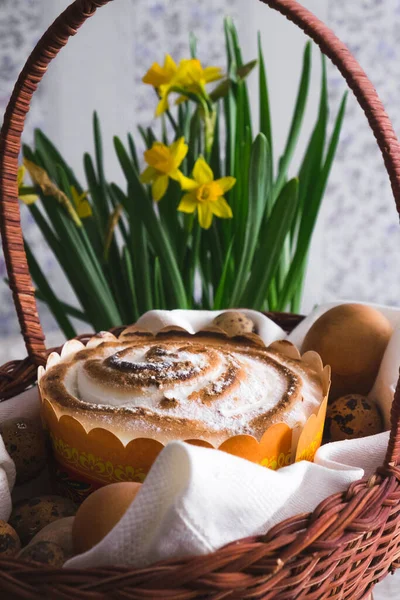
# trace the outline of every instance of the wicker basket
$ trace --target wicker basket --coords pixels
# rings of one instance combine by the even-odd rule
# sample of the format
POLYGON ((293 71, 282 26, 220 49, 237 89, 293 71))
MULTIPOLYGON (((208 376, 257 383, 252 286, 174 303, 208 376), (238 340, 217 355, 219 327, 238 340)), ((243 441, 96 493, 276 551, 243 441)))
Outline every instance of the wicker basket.
MULTIPOLYGON (((328 497, 312 514, 298 515, 276 526, 265 535, 233 543, 210 555, 164 562, 147 569, 134 570, 117 566, 91 570, 58 570, 13 560, 0 559, 0 597, 5 600, 17 598, 32 599, 36 598, 97 600, 113 598, 139 600, 150 599, 177 600, 210 599, 349 600, 366 599, 375 583, 399 566, 400 552, 400 399, 400 384, 398 384, 392 410, 392 429, 384 466, 373 477, 353 483, 347 492, 328 497)), ((17 188, 17 171, 22 132, 32 96, 51 61, 85 21, 110 0, 76 0, 54 23, 37 45, 20 76, 5 115, 0 144, 1 231, 10 284, 29 358, 9 363, 0 369, 0 397, 4 400, 25 389, 35 381, 37 365, 44 363, 47 354, 22 240, 17 188)), ((278 10, 304 30, 340 70, 364 110, 382 153, 391 182, 397 206, 400 212, 400 147, 384 109, 371 83, 347 49, 326 26, 294 0, 261 0, 278 10)), ((288 331, 300 321, 301 316, 276 314, 272 317, 288 331)))

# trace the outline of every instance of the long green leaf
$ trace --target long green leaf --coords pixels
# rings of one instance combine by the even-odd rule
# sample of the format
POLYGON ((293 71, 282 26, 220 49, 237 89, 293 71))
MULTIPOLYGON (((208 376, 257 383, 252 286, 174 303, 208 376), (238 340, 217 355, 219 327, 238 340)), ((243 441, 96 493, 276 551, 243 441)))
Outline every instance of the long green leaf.
MULTIPOLYGON (((226 137, 226 168, 225 170, 227 175, 232 175, 234 172, 235 148, 236 138, 236 123, 237 119, 236 112, 236 103, 233 89, 229 89, 228 95, 224 97, 224 106, 226 137)), ((234 54, 232 38, 228 21, 224 20, 224 25, 226 48, 228 63, 228 76, 231 81, 236 81, 237 66, 234 54)))
MULTIPOLYGON (((151 275, 150 271, 151 267, 148 248, 148 238, 143 224, 137 211, 136 205, 131 197, 131 193, 126 194, 115 184, 111 184, 110 188, 118 203, 122 204, 129 218, 130 230, 129 234, 126 239, 126 244, 130 252, 130 263, 132 272, 131 276, 129 269, 128 260, 125 256, 125 271, 130 278, 129 283, 138 282, 132 293, 134 293, 139 315, 153 308, 152 292, 151 287, 151 275)), ((127 169, 129 167, 129 156, 121 154, 121 160, 126 160, 127 169)), ((128 182, 128 191, 131 192, 131 190, 128 182)))
MULTIPOLYGON (((237 30, 231 18, 227 17, 226 19, 231 37, 233 50, 235 58, 237 72, 236 73, 236 79, 239 80, 239 71, 243 65, 243 60, 237 30)), ((249 127, 250 131, 250 136, 252 139, 252 128, 251 111, 246 79, 244 78, 239 82, 243 89, 243 116, 245 124, 245 128, 249 127)))
MULTIPOLYGON (((214 296, 214 301, 213 310, 218 310, 227 306, 225 299, 224 301, 225 294, 227 287, 227 280, 231 259, 234 239, 232 239, 226 255, 224 264, 220 280, 214 296)), ((231 306, 234 306, 233 302, 231 306)))
POLYGON ((152 268, 152 261, 150 257, 148 239, 148 234, 142 221, 141 214, 135 196, 137 196, 134 186, 130 181, 128 184, 128 204, 125 208, 130 213, 131 244, 135 281, 139 284, 136 293, 141 313, 146 312, 154 308, 152 286, 153 277, 152 268))
POLYGON ((231 31, 231 19, 227 17, 224 20, 224 25, 225 43, 227 59, 228 72, 228 76, 232 81, 236 82, 237 72, 237 65, 234 47, 233 48, 233 43, 231 31))
POLYGON ((181 229, 180 220, 180 214, 177 209, 182 196, 182 192, 178 183, 172 180, 170 180, 166 194, 158 204, 157 206, 161 221, 168 235, 172 248, 177 256, 177 248, 183 233, 181 229))
MULTIPOLYGON (((97 296, 97 300, 101 305, 103 317, 111 323, 110 327, 122 324, 122 320, 103 270, 90 242, 85 230, 83 227, 77 227, 70 221, 67 225, 66 231, 68 232, 69 240, 69 252, 74 251, 76 258, 78 255, 82 267, 88 279, 92 284, 97 296)), ((65 194, 70 197, 70 192, 69 183, 66 175, 61 166, 57 165, 58 175, 61 183, 60 187, 65 194)))
POLYGON ((273 145, 269 95, 266 70, 263 52, 262 48, 260 32, 258 34, 258 51, 259 73, 259 108, 260 132, 264 134, 268 141, 270 152, 270 160, 271 168, 273 171, 273 145))
MULTIPOLYGON (((79 320, 86 323, 89 323, 89 320, 86 314, 81 310, 67 303, 63 302, 59 300, 59 303, 63 310, 65 314, 69 316, 79 320)), ((39 289, 35 289, 35 296, 39 301, 47 303, 46 297, 44 295, 39 289)))
MULTIPOLYGON (((93 268, 89 259, 84 245, 75 225, 70 217, 54 198, 44 196, 42 192, 38 190, 43 206, 59 240, 59 245, 55 244, 52 249, 56 254, 58 260, 71 284, 82 306, 96 330, 108 329, 116 324, 110 316, 108 308, 105 304, 98 286, 98 277, 93 275, 93 268), (69 252, 64 252, 67 247, 69 252)), ((61 188, 65 185, 64 192, 70 194, 67 177, 63 173, 62 167, 57 163, 57 179, 60 179, 61 188)), ((44 168, 43 164, 39 155, 32 152, 28 147, 24 146, 24 155, 30 160, 44 168)), ((54 237, 50 236, 48 244, 54 243, 54 237)), ((44 227, 44 218, 39 221, 44 227)), ((34 214, 34 204, 30 211, 34 214)), ((49 229, 45 227, 45 235, 49 229)), ((35 211, 37 217, 39 212, 35 211)))
POLYGON ((139 172, 140 168, 136 147, 133 136, 129 132, 128 137, 128 144, 130 151, 132 160, 135 167, 138 172, 139 172))
POLYGON ((97 112, 94 112, 93 119, 93 130, 96 162, 98 186, 97 191, 97 204, 102 221, 104 230, 107 226, 110 212, 107 200, 106 181, 104 170, 103 151, 102 137, 100 124, 97 112))
POLYGON ((220 138, 220 107, 218 103, 216 110, 216 114, 215 129, 214 138, 210 161, 210 166, 214 174, 214 179, 219 179, 222 175, 221 155, 220 138))
POLYGON ((46 155, 48 163, 61 166, 67 174, 72 186, 73 184, 80 194, 84 191, 80 183, 76 177, 72 168, 68 165, 55 146, 43 132, 42 130, 38 129, 35 132, 35 142, 36 148, 40 150, 42 155, 46 155))
POLYGON ((152 140, 149 136, 148 130, 147 130, 143 127, 140 125, 138 125, 138 130, 143 140, 146 147, 146 149, 150 149, 152 145, 152 140))
MULTIPOLYGON (((54 254, 76 294, 83 306, 85 305, 85 289, 84 284, 79 277, 80 273, 80 269, 76 269, 69 253, 64 251, 64 248, 35 203, 29 206, 29 210, 50 248, 54 254)), ((86 315, 86 319, 89 323, 90 318, 86 315)))
POLYGON ((29 244, 25 240, 25 250, 28 262, 30 272, 35 283, 45 300, 49 308, 67 339, 70 339, 76 336, 76 332, 66 314, 64 309, 48 282, 30 248, 29 244))
MULTIPOLYGON (((126 204, 127 200, 126 196, 122 190, 115 183, 111 183, 108 187, 109 196, 113 205, 114 211, 118 205, 122 204, 123 206, 126 204)), ((126 245, 129 245, 130 241, 130 234, 127 228, 125 221, 125 214, 121 216, 118 222, 118 227, 121 232, 123 238, 126 245)))
POLYGON ((186 293, 173 249, 162 224, 157 217, 153 207, 149 201, 145 191, 131 162, 122 143, 118 138, 114 138, 114 145, 122 168, 128 181, 132 193, 132 197, 140 209, 140 215, 142 219, 157 254, 162 262, 171 286, 173 287, 172 292, 177 305, 182 308, 186 308, 188 303, 186 293))
POLYGON ((292 243, 296 240, 304 209, 307 198, 311 196, 315 183, 318 178, 323 160, 324 150, 328 120, 329 115, 326 66, 326 61, 324 55, 322 55, 322 67, 321 90, 317 121, 313 131, 302 162, 299 173, 299 202, 295 222, 296 229, 292 230, 292 243))
POLYGON ((131 305, 132 315, 131 322, 135 322, 139 318, 140 314, 135 287, 134 278, 133 267, 131 257, 127 246, 124 245, 122 255, 123 259, 124 271, 125 275, 124 280, 126 284, 126 288, 129 299, 131 305))
POLYGON ((298 237, 296 251, 284 285, 280 299, 280 306, 282 310, 288 305, 295 293, 301 279, 307 253, 311 242, 312 234, 317 218, 331 168, 336 151, 345 112, 347 93, 342 100, 335 123, 326 158, 317 181, 314 184, 312 194, 304 208, 304 213, 298 237))
POLYGON ((160 265, 159 257, 156 257, 154 267, 154 290, 155 304, 155 308, 164 309, 166 308, 166 300, 165 298, 162 278, 162 273, 160 265))
POLYGON ((241 247, 241 257, 236 277, 236 281, 231 298, 231 303, 234 307, 238 302, 250 274, 250 270, 257 244, 260 230, 265 210, 267 198, 270 192, 272 182, 270 178, 270 171, 269 163, 271 159, 267 138, 261 132, 256 138, 252 146, 250 164, 248 196, 248 210, 246 226, 246 230, 243 247, 241 247))
POLYGON ((263 234, 263 238, 261 242, 259 250, 253 262, 252 270, 250 279, 240 299, 240 304, 261 310, 264 304, 270 284, 276 272, 285 239, 290 230, 295 213, 296 206, 298 198, 298 179, 292 179, 284 187, 275 203, 267 223, 267 227, 263 234))
POLYGON ((194 33, 192 32, 190 32, 189 36, 189 40, 190 54, 192 59, 195 59, 197 55, 197 39, 194 33))
MULTIPOLYGON (((285 251, 280 264, 278 274, 279 287, 282 291, 289 270, 292 256, 290 250, 295 249, 299 232, 303 219, 307 217, 307 209, 304 213, 304 210, 307 199, 311 198, 315 184, 318 179, 323 159, 324 149, 328 119, 328 100, 326 66, 326 61, 324 55, 322 55, 322 70, 320 99, 317 120, 302 162, 299 173, 299 200, 290 236, 290 249, 289 246, 289 240, 285 240, 285 251)), ((304 275, 295 290, 294 295, 291 300, 291 311, 298 312, 301 302, 304 275)), ((276 298, 273 308, 277 310, 282 307, 276 298)), ((306 262, 306 256, 303 262, 302 272, 304 273, 306 262)))
MULTIPOLYGON (((85 227, 85 231, 81 233, 89 255, 92 259, 94 266, 99 270, 99 275, 110 295, 110 303, 115 306, 115 311, 119 313, 119 320, 125 322, 129 319, 130 309, 120 282, 123 277, 123 267, 120 252, 114 236, 112 236, 107 259, 102 266, 96 256, 104 256, 104 243, 93 235, 93 228, 85 227), (84 235, 87 229, 89 236, 84 235)), ((94 170, 93 164, 90 158, 86 158, 86 169, 92 197, 97 208, 101 224, 101 229, 105 242, 112 217, 108 195, 108 188, 104 171, 103 148, 100 123, 96 111, 93 117, 93 127, 97 174, 94 170)))
POLYGON ((235 224, 236 228, 243 224, 244 210, 244 203, 243 188, 246 184, 247 176, 246 169, 247 165, 242 163, 244 156, 248 150, 245 145, 251 144, 251 134, 249 125, 245 117, 245 90, 242 83, 237 85, 236 98, 236 103, 237 109, 236 114, 237 118, 236 127, 235 158, 234 162, 235 166, 235 171, 230 174, 235 176, 237 181, 235 186, 230 194, 232 210, 235 216, 235 224))
POLYGON ((85 153, 83 161, 85 174, 87 183, 87 187, 93 200, 92 209, 96 227, 97 234, 99 241, 99 245, 98 252, 101 253, 102 246, 104 241, 107 225, 105 221, 100 207, 99 206, 99 195, 101 194, 93 160, 89 153, 85 153))
POLYGON ((202 232, 200 225, 195 222, 194 226, 192 246, 191 257, 189 266, 187 287, 188 293, 188 299, 191 304, 193 304, 194 294, 195 280, 195 276, 198 268, 199 262, 199 255, 201 242, 202 232))
MULTIPOLYGON (((99 261, 92 247, 83 227, 74 227, 73 231, 76 232, 76 238, 80 238, 82 243, 82 248, 86 249, 88 259, 92 264, 97 273, 99 279, 107 289, 108 285, 99 261)), ((67 175, 61 166, 57 164, 57 175, 60 182, 60 188, 68 198, 72 201, 71 191, 67 175)))
POLYGON ((303 64, 299 88, 291 124, 284 152, 280 162, 280 166, 277 179, 274 188, 274 199, 278 196, 283 186, 287 176, 288 170, 297 142, 300 132, 305 110, 308 95, 311 69, 311 42, 308 42, 305 47, 303 58, 303 64))

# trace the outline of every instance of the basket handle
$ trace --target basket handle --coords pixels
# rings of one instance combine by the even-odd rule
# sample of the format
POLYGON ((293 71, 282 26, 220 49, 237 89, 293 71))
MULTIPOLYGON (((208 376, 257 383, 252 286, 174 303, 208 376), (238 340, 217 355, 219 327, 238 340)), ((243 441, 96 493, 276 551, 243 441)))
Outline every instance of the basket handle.
MULTIPOLYGON (((53 23, 38 43, 22 71, 15 87, 5 114, 0 137, 0 187, 1 233, 8 275, 19 321, 29 356, 37 365, 45 361, 45 349, 44 336, 37 310, 32 282, 29 271, 21 232, 17 182, 18 159, 21 147, 21 137, 32 96, 51 62, 66 44, 71 35, 75 35, 83 23, 96 12, 98 8, 113 0, 76 0, 53 23)), ((321 49, 339 69, 363 109, 380 148, 391 183, 397 209, 400 213, 400 145, 394 133, 391 123, 373 86, 362 69, 346 47, 325 24, 295 0, 260 0, 265 4, 277 10, 297 25, 318 44, 321 49)), ((392 429, 385 464, 385 469, 391 469, 400 460, 400 382, 397 387, 392 408, 392 429)))
POLYGON ((21 330, 29 356, 36 365, 43 364, 46 355, 45 338, 38 313, 32 282, 28 267, 21 228, 17 181, 18 161, 21 148, 21 137, 32 97, 51 62, 85 21, 94 14, 97 8, 106 4, 111 0, 76 0, 55 21, 40 40, 25 65, 19 77, 6 110, 0 137, 0 229, 9 282, 21 330))
MULTIPOLYGON (((278 11, 303 30, 313 41, 317 43, 323 53, 328 57, 341 73, 364 111, 382 154, 387 172, 389 176, 397 210, 400 215, 400 144, 395 134, 390 120, 374 87, 364 71, 353 56, 345 44, 334 34, 332 30, 307 9, 295 0, 259 0, 265 4, 278 11)), ((388 447, 383 467, 383 472, 394 472, 400 479, 400 469, 396 468, 400 461, 400 376, 395 391, 391 412, 391 429, 388 447)))

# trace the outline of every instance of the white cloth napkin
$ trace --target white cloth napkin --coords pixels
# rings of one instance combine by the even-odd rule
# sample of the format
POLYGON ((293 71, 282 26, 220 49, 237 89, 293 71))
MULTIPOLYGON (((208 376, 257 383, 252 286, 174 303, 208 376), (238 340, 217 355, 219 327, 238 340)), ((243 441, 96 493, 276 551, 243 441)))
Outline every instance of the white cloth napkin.
POLYGON ((387 433, 364 440, 361 449, 356 441, 335 443, 325 446, 317 461, 322 464, 314 464, 303 461, 277 471, 273 471, 231 455, 178 442, 169 443, 158 457, 135 500, 115 528, 93 549, 68 561, 66 567, 79 568, 116 564, 143 567, 163 559, 209 553, 237 539, 267 532, 272 526, 289 517, 310 511, 329 495, 346 489, 350 483, 373 472, 383 461, 388 437, 387 433))
MULTIPOLYGON (((164 558, 208 553, 234 540, 268 531, 275 524, 296 514, 311 511, 327 496, 345 490, 351 482, 372 473, 382 464, 387 446, 388 432, 367 438, 325 445, 318 451, 315 463, 301 462, 275 472, 228 454, 177 442, 169 443, 156 460, 137 497, 116 527, 93 550, 69 560, 65 567, 87 567, 118 563, 135 567, 145 566, 164 558)), ((168 324, 180 325, 193 332, 209 324, 218 313, 187 311, 153 311, 144 315, 138 323, 155 331, 168 324)), ((282 330, 261 314, 243 310, 256 321, 259 333, 266 343, 285 337, 282 330)), ((385 355, 380 374, 382 382, 380 389, 393 389, 397 378, 395 365, 400 361, 391 355, 390 369, 383 366, 390 359, 385 355)), ((288 338, 300 345, 307 330, 316 317, 314 313, 288 338)), ((393 325, 400 321, 400 313, 389 309, 393 325)), ((318 308, 318 316, 333 305, 318 308)), ((21 406, 21 398, 10 401, 21 406)), ((3 417, 0 404, 0 423, 3 417)), ((392 353, 397 351, 393 344, 392 353)), ((36 406, 32 400, 29 406, 36 406)))
POLYGON ((12 506, 11 495, 11 491, 14 485, 16 473, 14 463, 7 452, 2 439, 0 435, 0 520, 8 521, 11 511, 12 506))

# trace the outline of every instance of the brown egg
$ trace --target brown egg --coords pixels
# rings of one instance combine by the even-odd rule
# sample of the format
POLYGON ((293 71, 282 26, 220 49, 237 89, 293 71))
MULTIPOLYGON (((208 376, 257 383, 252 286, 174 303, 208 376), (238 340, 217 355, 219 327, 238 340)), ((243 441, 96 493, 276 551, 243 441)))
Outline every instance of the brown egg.
POLYGON ((238 311, 227 311, 219 315, 213 320, 213 324, 224 330, 228 336, 236 336, 254 332, 254 324, 252 320, 248 318, 245 314, 238 311))
POLYGON ((53 542, 47 541, 39 541, 25 547, 19 554, 18 558, 25 561, 35 562, 55 567, 62 567, 66 561, 66 557, 62 548, 53 542))
POLYGON ((338 441, 346 439, 353 439, 381 433, 383 430, 383 422, 381 413, 376 403, 364 396, 355 394, 349 394, 333 401, 328 407, 326 421, 326 433, 329 441, 338 441))
POLYGON ((319 354, 324 364, 330 364, 332 371, 331 399, 350 393, 366 394, 371 390, 379 369, 382 358, 392 333, 392 328, 389 322, 379 311, 367 306, 356 304, 344 304, 333 308, 326 312, 312 325, 305 338, 302 347, 302 353, 312 349, 319 354))
POLYGON ((120 483, 110 484, 95 491, 85 500, 79 508, 74 521, 72 533, 74 552, 80 554, 87 551, 101 541, 113 528, 120 520, 136 496, 141 487, 141 483, 129 482, 122 482, 120 483))
POLYGON ((6 449, 15 463, 16 471, 16 483, 20 484, 35 478, 43 469, 46 463, 46 447, 44 431, 39 421, 25 418, 7 420, 0 425, 0 430, 6 449))
POLYGON ((14 507, 9 521, 19 535, 22 545, 28 544, 35 535, 42 529, 49 524, 61 518, 75 515, 76 511, 76 506, 70 499, 57 496, 50 495, 36 497, 18 502, 14 507))
POLYGON ((9 524, 4 521, 0 520, 0 559, 6 557, 13 557, 18 554, 21 547, 20 539, 16 531, 9 524))
POLYGON ((42 541, 51 542, 61 547, 64 553, 66 559, 67 559, 73 556, 72 530, 75 517, 65 517, 51 523, 39 531, 34 537, 29 544, 30 545, 36 544, 38 542, 42 541))

